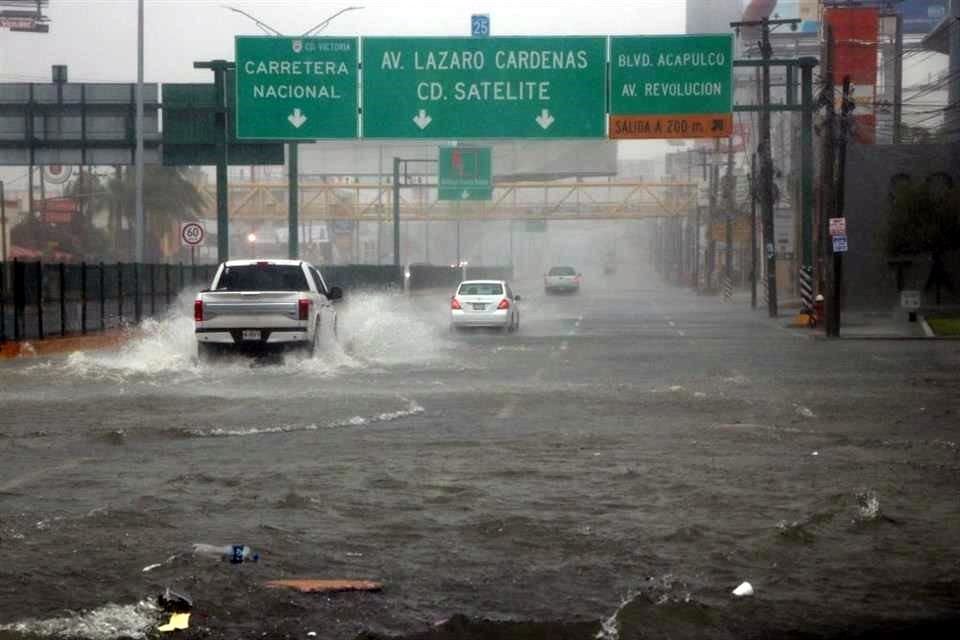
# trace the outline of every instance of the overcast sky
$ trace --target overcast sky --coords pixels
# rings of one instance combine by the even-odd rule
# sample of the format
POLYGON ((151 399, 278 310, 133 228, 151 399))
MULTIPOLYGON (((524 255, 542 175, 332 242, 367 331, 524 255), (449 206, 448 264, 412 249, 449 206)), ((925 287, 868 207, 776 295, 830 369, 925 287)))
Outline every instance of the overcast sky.
MULTIPOLYGON (((454 0, 432 1, 398 0, 358 0, 335 2, 323 0, 149 0, 145 1, 145 80, 149 82, 212 82, 211 72, 193 69, 193 61, 218 58, 233 59, 233 36, 263 33, 248 19, 222 7, 227 4, 251 14, 284 34, 301 34, 345 6, 359 5, 365 8, 340 15, 322 35, 349 36, 380 35, 469 35, 470 14, 489 13, 493 35, 595 35, 683 33, 685 28, 685 0, 597 0, 592 2, 508 0, 454 0)), ((0 32, 0 82, 49 82, 51 64, 68 64, 70 82, 131 82, 136 80, 136 27, 137 5, 136 0, 51 0, 47 13, 51 19, 50 34, 0 32)), ((660 142, 629 142, 622 148, 623 156, 641 157, 664 152, 666 146, 660 142)))

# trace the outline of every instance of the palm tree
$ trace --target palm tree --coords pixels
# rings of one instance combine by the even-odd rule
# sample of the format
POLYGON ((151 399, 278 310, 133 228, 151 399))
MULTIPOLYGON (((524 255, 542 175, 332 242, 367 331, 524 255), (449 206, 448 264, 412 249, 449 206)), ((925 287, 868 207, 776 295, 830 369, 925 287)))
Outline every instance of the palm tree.
MULTIPOLYGON (((145 260, 149 261, 161 259, 160 245, 165 232, 172 230, 181 222, 195 220, 206 204, 206 197, 198 186, 203 174, 199 169, 188 167, 174 167, 152 165, 144 167, 143 192, 144 215, 146 224, 145 235, 145 260)), ((123 172, 118 171, 107 185, 108 198, 115 212, 116 226, 112 232, 121 237, 119 220, 126 217, 128 229, 133 229, 135 210, 135 173, 129 169, 123 172)), ((128 232, 126 240, 128 246, 131 239, 128 232)))

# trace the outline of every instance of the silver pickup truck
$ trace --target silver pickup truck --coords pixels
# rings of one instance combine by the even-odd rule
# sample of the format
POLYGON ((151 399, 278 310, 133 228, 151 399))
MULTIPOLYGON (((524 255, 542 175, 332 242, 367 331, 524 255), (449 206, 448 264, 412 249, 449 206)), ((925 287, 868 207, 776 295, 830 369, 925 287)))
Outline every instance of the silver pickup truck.
POLYGON ((297 260, 232 260, 220 265, 209 288, 199 292, 194 304, 195 331, 199 358, 205 359, 227 350, 247 351, 282 350, 297 346, 312 355, 325 338, 336 339, 337 317, 333 303, 343 297, 339 287, 328 287, 319 271, 308 263, 297 260))

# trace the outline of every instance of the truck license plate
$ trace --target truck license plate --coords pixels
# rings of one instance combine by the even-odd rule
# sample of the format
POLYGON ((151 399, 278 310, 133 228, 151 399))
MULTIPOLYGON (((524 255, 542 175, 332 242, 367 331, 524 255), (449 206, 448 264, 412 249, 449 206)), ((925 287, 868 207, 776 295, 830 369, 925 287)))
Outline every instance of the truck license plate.
POLYGON ((261 331, 257 330, 242 330, 242 339, 246 341, 261 341, 261 331))

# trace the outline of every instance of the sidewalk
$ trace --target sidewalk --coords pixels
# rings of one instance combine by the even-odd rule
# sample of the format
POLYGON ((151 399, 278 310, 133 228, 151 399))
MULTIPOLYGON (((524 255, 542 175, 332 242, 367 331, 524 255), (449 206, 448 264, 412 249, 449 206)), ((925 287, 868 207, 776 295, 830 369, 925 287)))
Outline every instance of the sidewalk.
POLYGON ((8 341, 0 344, 0 360, 22 357, 70 353, 76 351, 116 348, 127 342, 135 333, 130 330, 121 330, 117 329, 95 334, 48 338, 41 340, 17 341, 8 341))

